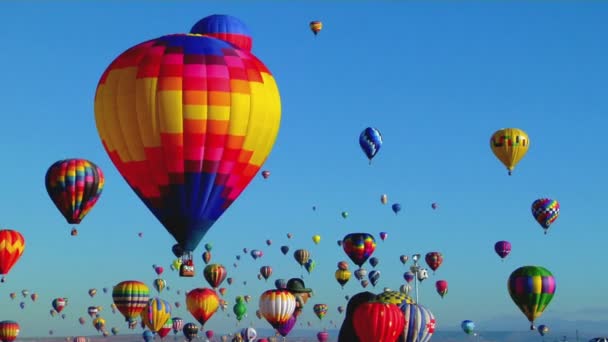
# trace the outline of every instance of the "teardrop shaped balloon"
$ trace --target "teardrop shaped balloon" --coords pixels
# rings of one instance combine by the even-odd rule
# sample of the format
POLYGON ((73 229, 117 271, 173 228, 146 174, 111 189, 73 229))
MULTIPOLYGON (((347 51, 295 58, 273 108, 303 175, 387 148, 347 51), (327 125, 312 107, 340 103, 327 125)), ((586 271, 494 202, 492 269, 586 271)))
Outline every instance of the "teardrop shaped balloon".
POLYGON ((143 283, 139 281, 123 281, 114 286, 112 293, 112 299, 117 308, 125 318, 126 321, 130 323, 136 321, 142 311, 148 303, 149 297, 149 288, 143 283))
POLYGON ((535 330, 534 321, 541 316, 543 312, 554 297, 556 287, 556 283, 554 278, 550 271, 543 267, 539 266, 525 266, 517 269, 511 274, 508 280, 508 291, 514 303, 519 307, 531 324, 530 329, 535 330))
POLYGON ((323 23, 320 21, 312 21, 309 23, 309 27, 315 36, 321 31, 323 27, 323 23))
POLYGON ((18 262, 24 251, 25 247, 25 241, 23 235, 15 230, 5 229, 0 231, 0 275, 2 275, 2 282, 4 282, 4 276, 8 274, 16 263, 18 262))
POLYGON ((379 130, 371 127, 366 127, 361 133, 359 137, 359 144, 369 161, 370 166, 372 161, 372 160, 380 149, 383 143, 383 138, 379 130))
POLYGON ((205 268, 203 273, 204 277, 210 286, 215 289, 219 287, 226 278, 227 277, 227 273, 226 269, 223 265, 219 264, 208 264, 205 268))
POLYGON ((219 307, 220 300, 218 295, 212 290, 208 288, 195 288, 187 293, 186 298, 186 305, 188 310, 197 321, 203 326, 216 312, 219 307))
POLYGON ((51 165, 47 171, 45 178, 45 184, 47 192, 53 202, 69 224, 79 224, 90 211, 98 200, 102 192, 105 180, 104 175, 100 168, 92 162, 84 159, 66 159, 58 161, 51 165))
POLYGON ((510 254, 511 250, 511 243, 503 240, 504 241, 499 241, 495 243, 494 247, 496 254, 498 254, 501 259, 505 258, 510 254))
POLYGON ((545 234, 547 234, 548 230, 558 217, 560 212, 560 205, 558 201, 553 199, 545 198, 541 198, 536 200, 532 204, 532 214, 535 219, 541 226, 544 230, 545 234))
POLYGON ((365 233, 352 233, 345 236, 342 241, 342 246, 344 251, 349 258, 357 265, 361 267, 373 253, 376 247, 376 243, 374 238, 371 234, 365 233))
POLYGON ((522 130, 517 128, 504 128, 495 132, 490 139, 490 146, 495 156, 507 168, 509 176, 511 175, 515 167, 525 155, 527 153, 530 143, 528 135, 522 130))
MULTIPOLYGON (((194 251, 206 233, 239 196, 255 176, 271 151, 278 133, 281 115, 281 102, 276 82, 267 67, 254 55, 224 40, 198 34, 170 34, 138 44, 117 57, 104 72, 98 84, 95 97, 95 111, 96 125, 104 147, 117 169, 138 196, 187 253, 194 251)), ((189 276, 193 271, 193 265, 187 265, 189 276)))

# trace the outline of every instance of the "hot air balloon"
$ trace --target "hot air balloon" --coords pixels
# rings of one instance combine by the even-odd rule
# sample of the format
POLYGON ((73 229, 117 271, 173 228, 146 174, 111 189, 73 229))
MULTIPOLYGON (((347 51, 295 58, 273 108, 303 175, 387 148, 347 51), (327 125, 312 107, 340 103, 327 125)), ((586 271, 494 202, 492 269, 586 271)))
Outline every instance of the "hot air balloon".
POLYGON ((174 326, 172 326, 174 334, 176 334, 183 329, 184 325, 184 321, 182 318, 178 317, 174 317, 173 319, 172 317, 173 325, 174 326))
POLYGON ((124 281, 119 283, 113 288, 112 295, 113 301, 119 311, 124 316, 126 321, 130 324, 136 321, 142 311, 148 303, 149 299, 149 288, 143 283, 138 281, 134 281, 124 281))
POLYGON ((161 266, 155 266, 154 269, 155 273, 159 276, 164 272, 164 268, 161 266))
POLYGON ((325 342, 329 341, 329 333, 326 331, 321 331, 316 334, 318 342, 325 342))
POLYGON ((530 142, 527 134, 522 130, 515 128, 504 128, 495 132, 490 139, 490 146, 494 154, 503 164, 507 169, 510 176, 513 170, 519 162, 525 155, 528 150, 530 142))
POLYGON ((359 143, 361 148, 367 157, 371 166, 372 160, 380 149, 383 143, 383 139, 381 134, 379 130, 375 128, 369 127, 362 131, 359 137, 359 143))
MULTIPOLYGON (((204 253, 203 251, 202 258, 203 260, 206 265, 210 262, 211 258, 211 252, 205 251, 204 253)), ((179 260, 180 260, 180 264, 181 263, 181 259, 176 259, 179 260)))
POLYGON ((262 266, 260 269, 260 273, 265 280, 269 280, 268 279, 272 274, 272 267, 268 266, 262 266))
POLYGON ((154 287, 157 291, 160 294, 166 286, 166 282, 164 279, 158 278, 154 280, 153 285, 154 287))
POLYGON ((387 342, 395 342, 403 331, 405 323, 404 316, 399 307, 393 304, 388 304, 380 302, 366 302, 357 306, 353 314, 353 323, 356 334, 361 342, 376 342, 380 341, 387 342))
POLYGON ((310 252, 304 249, 299 249, 294 252, 294 258, 297 262, 299 264, 302 266, 310 259, 310 252))
POLYGON ((117 57, 104 72, 97 87, 95 99, 95 115, 98 132, 105 148, 115 166, 135 192, 178 243, 183 251, 180 276, 194 276, 192 253, 210 228, 243 191, 257 173, 272 149, 280 126, 281 108, 279 92, 273 77, 264 64, 247 50, 240 37, 247 40, 238 19, 226 16, 205 18, 192 27, 192 32, 206 34, 170 34, 136 45, 117 57), (230 24, 215 30, 216 19, 230 24), (230 65, 230 72, 226 67, 218 69, 219 64, 230 65))
POLYGON ((90 161, 83 159, 64 159, 56 162, 50 166, 46 173, 45 182, 47 192, 53 202, 69 224, 79 224, 90 211, 98 200, 102 192, 105 180, 104 175, 100 168, 90 161))
POLYGON ((434 271, 436 271, 441 265, 443 261, 443 257, 441 253, 439 252, 428 252, 425 257, 425 261, 430 268, 434 271))
POLYGON ((462 320, 461 327, 462 329, 465 333, 470 335, 474 333, 475 325, 475 324, 473 321, 469 320, 464 320, 463 322, 462 320))
POLYGON ((98 308, 95 306, 89 306, 87 311, 90 317, 93 318, 97 316, 98 312, 98 308))
POLYGON ((342 288, 344 288, 344 285, 350 280, 351 276, 351 272, 347 269, 337 269, 335 273, 335 278, 342 288))
POLYGON ((88 292, 89 296, 92 298, 96 295, 97 291, 97 290, 93 288, 94 289, 89 289, 88 292))
POLYGON ((444 280, 437 280, 435 286, 436 284, 436 289, 437 293, 441 296, 442 299, 448 292, 448 282, 444 280))
POLYGON ((289 246, 283 245, 285 246, 281 246, 280 248, 281 252, 285 255, 289 252, 289 246))
POLYGON ((227 277, 227 272, 224 266, 220 264, 210 264, 205 267, 203 274, 206 280, 209 284, 214 289, 218 288, 221 284, 227 277))
POLYGON ((424 306, 414 303, 403 303, 400 308, 405 317, 405 321, 408 322, 403 331, 403 335, 405 341, 420 342, 429 342, 435 331, 436 324, 436 320, 433 314, 424 306))
POLYGON ((255 329, 252 327, 246 327, 248 328, 243 328, 240 333, 244 341, 245 342, 252 342, 256 341, 257 337, 257 333, 255 329))
POLYGON ((274 284, 277 289, 286 289, 287 285, 287 280, 282 278, 278 279, 276 279, 274 284))
POLYGON ((191 29, 190 33, 200 34, 220 39, 225 41, 240 49, 250 52, 252 48, 252 40, 250 31, 246 25, 238 18, 228 15, 215 14, 206 17, 197 22, 191 29))
POLYGON ((208 288, 196 288, 187 293, 186 298, 187 309, 198 322, 203 326, 214 315, 218 308, 220 299, 214 291, 208 288))
POLYGON ((432 209, 435 210, 438 208, 438 204, 434 202, 434 203, 431 204, 432 209))
POLYGON ((500 257, 502 259, 506 258, 510 253, 511 251, 511 243, 507 241, 499 241, 495 243, 494 247, 495 251, 500 257))
POLYGON ((388 196, 386 194, 382 194, 380 198, 381 204, 386 205, 388 202, 388 196))
POLYGON ((5 342, 13 342, 18 336, 20 332, 20 327, 18 323, 14 321, 10 321, 6 320, 0 322, 0 341, 5 342))
POLYGON ((24 251, 25 247, 25 241, 22 235, 18 231, 6 229, 4 230, 0 230, 0 275, 2 275, 1 282, 5 282, 5 277, 20 258, 24 251))
POLYGON ((541 336, 545 336, 549 331, 549 327, 543 324, 538 326, 538 331, 541 336))
POLYGON ((342 211, 341 214, 342 218, 346 219, 348 216, 349 215, 348 212, 344 211, 342 211))
POLYGON ((547 234, 548 230, 553 222, 558 218, 560 210, 560 205, 558 201, 553 199, 545 198, 535 200, 532 204, 532 213, 535 219, 541 226, 544 230, 544 233, 547 234))
POLYGON ((113 335, 117 335, 119 331, 119 329, 115 327, 113 327, 111 328, 111 332, 113 335))
POLYGON ((382 241, 386 240, 387 236, 388 238, 388 233, 386 232, 381 232, 380 231, 379 236, 382 241))
POLYGON ((401 263, 405 265, 409 259, 410 258, 406 255, 401 255, 400 258, 401 263))
POLYGON ((38 296, 38 294, 36 293, 32 293, 30 297, 33 302, 35 302, 37 300, 38 296))
POLYGON ((269 172, 271 171, 264 170, 263 172, 262 170, 262 174, 261 172, 263 178, 266 179, 268 179, 271 173, 269 172))
POLYGON ((166 323, 170 319, 171 313, 171 307, 170 303, 157 297, 149 300, 146 306, 143 310, 141 314, 142 320, 146 327, 151 331, 155 333, 159 331, 166 323))
POLYGON ((313 311, 317 317, 321 320, 324 318, 328 311, 328 305, 326 304, 318 303, 313 306, 313 311))
POLYGON ((64 298, 56 298, 52 301, 52 305, 54 309, 57 313, 61 313, 61 312, 65 307, 66 306, 66 302, 64 298))
POLYGON ((553 298, 556 288, 556 283, 554 278, 550 271, 543 267, 537 266, 525 266, 517 269, 511 274, 508 280, 508 291, 513 301, 517 305, 527 318, 531 324, 530 329, 535 330, 534 321, 541 315, 553 298))
POLYGON ((401 204, 397 203, 394 203, 391 207, 392 211, 397 215, 402 209, 402 208, 401 204))
POLYGON ((286 290, 280 290, 268 290, 263 293, 262 294, 259 299, 259 309, 262 315, 274 329, 278 329, 278 327, 285 323, 292 317, 296 307, 296 300, 294 295, 290 292, 286 290))
POLYGON ((319 235, 314 235, 313 237, 312 235, 312 240, 315 244, 319 244, 319 243, 321 240, 321 236, 319 235))
POLYGON ((256 260, 261 257, 263 256, 263 252, 260 250, 255 249, 251 251, 250 254, 254 260, 256 260))
POLYGON ((272 240, 268 239, 266 241, 267 246, 273 245, 272 244, 272 240))
POLYGON ((342 245, 344 251, 349 258, 357 265, 361 267, 373 253, 376 247, 376 243, 374 237, 367 233, 352 233, 347 235, 343 238, 342 245))
POLYGON ((315 36, 321 31, 323 27, 323 23, 320 21, 312 21, 309 23, 309 27, 315 36))
POLYGON ((233 307, 233 313, 235 314, 237 321, 241 321, 245 316, 247 312, 247 307, 245 304, 245 300, 242 296, 237 296, 235 305, 233 307))
POLYGON ((96 317, 92 322, 93 325, 98 332, 104 330, 106 322, 102 317, 96 317))
POLYGON ((373 270, 369 272, 368 278, 373 287, 375 287, 379 280, 381 275, 380 271, 376 270, 373 270))

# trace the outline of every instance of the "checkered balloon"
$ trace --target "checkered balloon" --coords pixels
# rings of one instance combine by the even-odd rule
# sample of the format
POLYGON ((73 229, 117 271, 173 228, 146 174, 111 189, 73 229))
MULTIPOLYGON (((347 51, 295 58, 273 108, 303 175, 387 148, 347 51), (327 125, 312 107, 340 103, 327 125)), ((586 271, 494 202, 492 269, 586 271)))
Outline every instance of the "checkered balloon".
POLYGON ((542 226, 546 233, 552 223, 558 218, 560 209, 559 201, 547 198, 542 198, 534 201, 531 208, 533 216, 538 223, 542 226))

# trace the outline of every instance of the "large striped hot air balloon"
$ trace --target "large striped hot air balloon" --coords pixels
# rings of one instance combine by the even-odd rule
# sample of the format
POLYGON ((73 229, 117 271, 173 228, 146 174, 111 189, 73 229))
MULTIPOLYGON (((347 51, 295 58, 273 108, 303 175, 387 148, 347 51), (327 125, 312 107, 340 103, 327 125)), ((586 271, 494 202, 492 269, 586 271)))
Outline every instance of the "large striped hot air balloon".
POLYGON ((164 326, 171 315, 171 304, 168 302, 157 297, 156 297, 149 300, 146 306, 143 310, 141 314, 142 320, 146 327, 151 331, 155 333, 157 332, 164 326))
POLYGON ((531 324, 530 329, 535 330, 534 321, 541 316, 544 311, 553 298, 556 288, 556 283, 554 278, 550 271, 543 267, 537 266, 525 266, 517 269, 511 274, 508 280, 508 291, 513 301, 517 305, 527 318, 531 324))
POLYGON ((140 315, 143 309, 147 306, 149 299, 149 288, 143 283, 139 281, 134 281, 124 281, 114 286, 112 293, 113 301, 117 308, 123 315, 128 323, 130 324, 134 323, 140 315))
POLYGON ((203 326, 215 313, 219 307, 219 297, 216 292, 208 288, 196 288, 187 293, 186 300, 187 309, 198 322, 203 326))
POLYGON ((20 258, 24 251, 25 247, 25 241, 22 235, 18 231, 6 229, 4 230, 0 230, 0 275, 2 275, 1 282, 4 282, 5 277, 20 258))
POLYGON ((258 172, 272 149, 280 126, 281 106, 279 91, 272 74, 260 60, 248 51, 220 38, 233 33, 234 24, 215 31, 218 38, 199 34, 171 34, 147 41, 132 47, 116 58, 104 72, 98 84, 95 99, 95 116, 98 131, 104 146, 112 161, 129 185, 178 243, 177 250, 184 260, 182 276, 194 276, 192 253, 210 228, 239 196, 258 172))
POLYGON ((267 290, 259 297, 259 310, 261 314, 273 328, 277 329, 288 321, 292 317, 296 307, 296 300, 294 295, 290 291, 277 289, 275 290, 267 290))
POLYGON ((436 320, 433 314, 424 306, 414 303, 403 303, 400 308, 404 315, 406 324, 404 325, 403 336, 406 342, 426 342, 430 340, 435 331, 436 324, 436 320))
POLYGON ((51 165, 47 171, 45 178, 45 183, 47 192, 53 202, 69 224, 79 224, 90 211, 98 200, 102 192, 105 180, 103 172, 97 165, 90 161, 83 159, 66 159, 58 161, 51 165))
POLYGON ((11 342, 15 340, 18 336, 20 332, 20 327, 18 323, 14 321, 10 321, 6 320, 0 322, 0 341, 5 342, 11 342))

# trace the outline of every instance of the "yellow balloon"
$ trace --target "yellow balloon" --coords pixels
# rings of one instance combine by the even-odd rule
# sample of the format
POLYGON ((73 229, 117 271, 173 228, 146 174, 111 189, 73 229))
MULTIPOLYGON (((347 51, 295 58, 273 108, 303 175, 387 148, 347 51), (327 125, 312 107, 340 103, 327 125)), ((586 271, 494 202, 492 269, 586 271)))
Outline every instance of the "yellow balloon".
POLYGON ((316 244, 318 244, 319 243, 321 239, 320 235, 314 235, 312 238, 313 242, 316 244))
POLYGON ((150 299, 148 303, 142 312, 141 317, 146 327, 151 331, 156 333, 164 326, 167 321, 171 316, 171 307, 170 303, 166 301, 159 298, 150 299))
POLYGON ((529 137, 523 130, 515 128, 504 128, 495 132, 490 139, 490 146, 494 154, 505 166, 508 170, 508 174, 510 175, 515 167, 525 155, 527 153, 530 143, 529 137))

